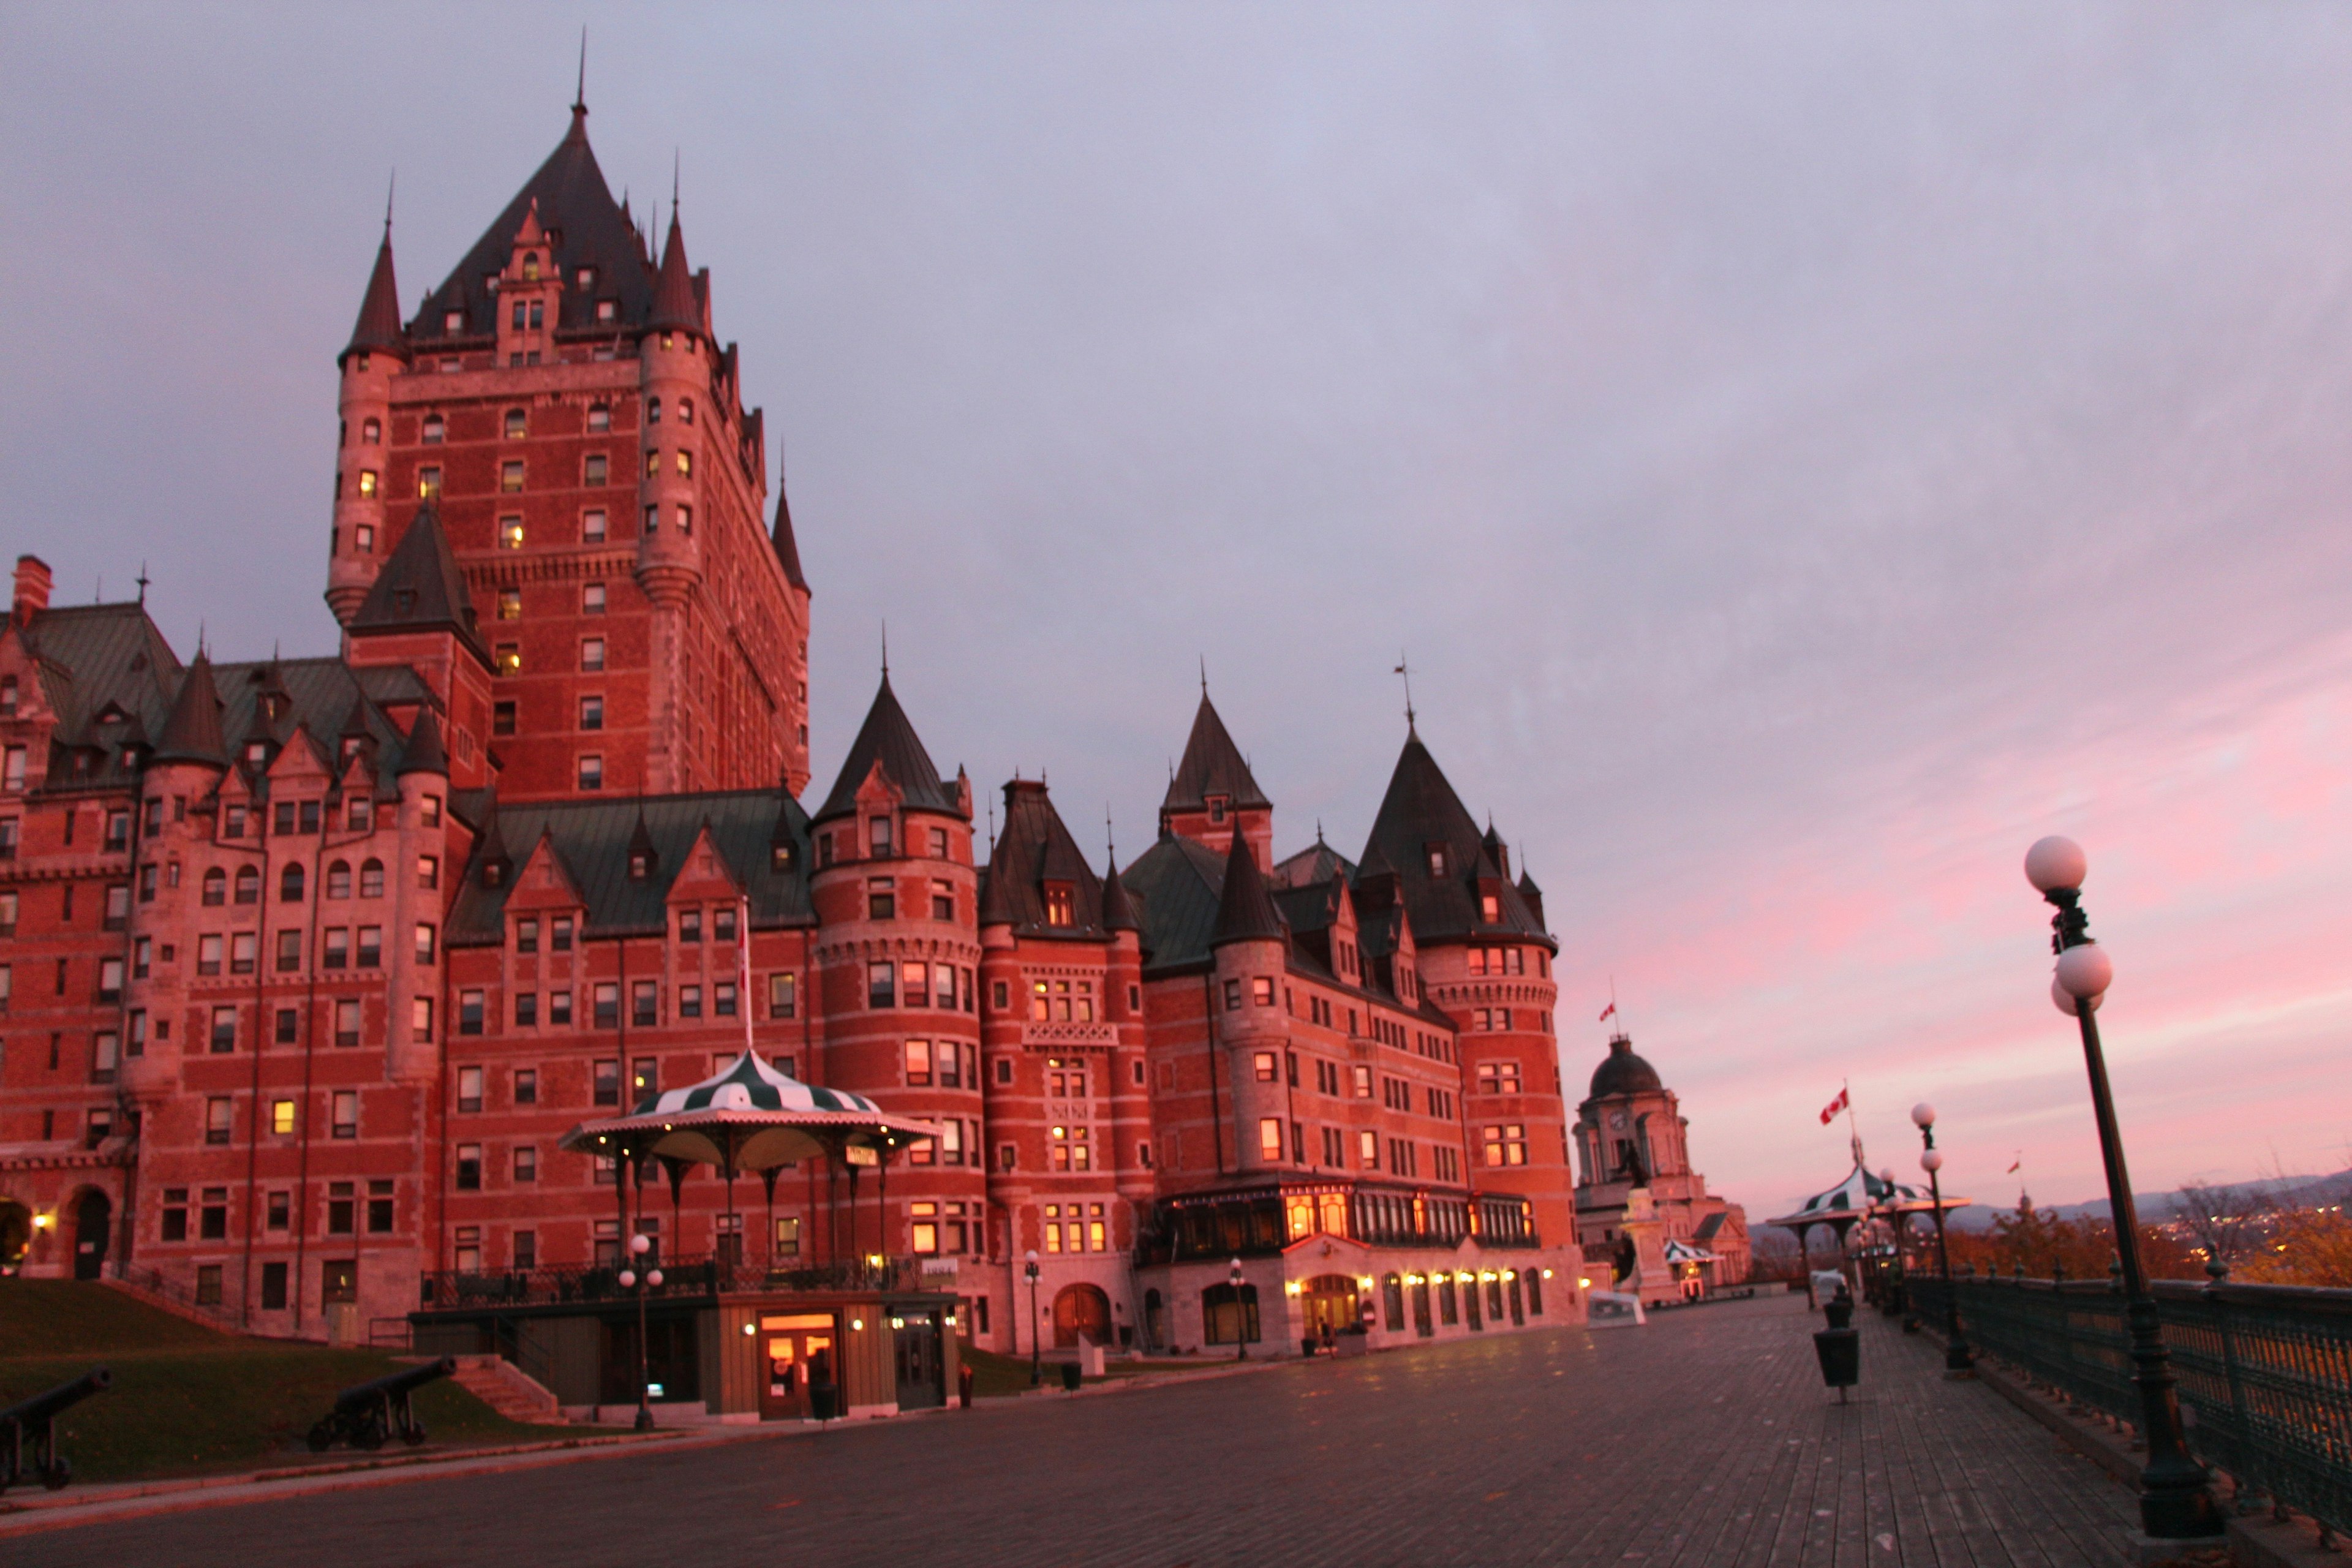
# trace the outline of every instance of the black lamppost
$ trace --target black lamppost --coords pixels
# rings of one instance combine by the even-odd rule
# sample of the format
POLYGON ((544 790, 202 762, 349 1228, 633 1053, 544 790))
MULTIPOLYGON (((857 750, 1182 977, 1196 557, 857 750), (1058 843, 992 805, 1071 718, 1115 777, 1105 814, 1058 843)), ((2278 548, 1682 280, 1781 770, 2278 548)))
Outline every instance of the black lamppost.
POLYGON ((1242 1260, 1236 1258, 1225 1271, 1225 1280, 1234 1287, 1234 1360, 1249 1361, 1249 1317, 1242 1310, 1242 1260))
POLYGON ((1914 1107, 1910 1116, 1922 1133, 1924 1146, 1920 1164, 1930 1176, 1933 1214, 1939 1266, 1947 1301, 1946 1326, 1947 1341, 1946 1367, 1948 1375, 1965 1376, 1972 1370, 1972 1354, 1963 1337, 1958 1310, 1956 1287, 1949 1263, 1944 1207, 1940 1195, 1939 1173, 1944 1157, 1936 1148, 1932 1129, 1937 1116, 1932 1104, 1922 1101, 1914 1107))
MULTIPOLYGON (((622 1288, 635 1290, 637 1308, 637 1352, 640 1395, 635 1427, 640 1431, 651 1430, 655 1424, 649 1403, 649 1386, 646 1300, 646 1289, 661 1286, 664 1277, 658 1266, 648 1270, 641 1277, 634 1268, 624 1267, 617 1278, 622 1288)), ((651 1247, 650 1238, 641 1232, 630 1237, 628 1249, 633 1257, 643 1257, 651 1247)))
POLYGON ((2052 994, 2055 1005, 2079 1021, 2115 1228, 2148 1458, 2140 1477, 2140 1521, 2148 1536, 2168 1540, 2220 1536, 2225 1529, 2202 1468, 2186 1451, 2175 1383, 2140 1258, 2135 1205, 2094 1013, 2113 977, 2113 963, 2087 933, 2087 915, 2081 907, 2080 891, 2088 864, 2081 847, 2059 836, 2037 840, 2025 858, 2027 879, 2058 911, 2052 922, 2057 959, 2052 994))
POLYGON ((1038 1255, 1034 1248, 1026 1252, 1024 1274, 1031 1290, 1032 1309, 1030 1319, 1033 1344, 1032 1387, 1039 1386, 1042 1381, 1042 1334, 1038 1314, 1038 1290, 1040 1273, 1038 1255))

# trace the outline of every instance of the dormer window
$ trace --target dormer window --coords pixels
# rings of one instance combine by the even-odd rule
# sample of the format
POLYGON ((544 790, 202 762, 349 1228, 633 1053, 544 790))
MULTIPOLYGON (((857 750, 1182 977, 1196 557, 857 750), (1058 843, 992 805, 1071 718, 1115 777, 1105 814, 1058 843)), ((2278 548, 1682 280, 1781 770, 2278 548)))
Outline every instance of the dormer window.
POLYGON ((522 439, 528 433, 527 411, 520 408, 507 410, 504 418, 504 437, 509 439, 522 439))
POLYGON ((450 310, 444 312, 444 328, 445 335, 457 335, 463 331, 465 325, 465 312, 461 310, 450 310))
POLYGON ((535 282, 539 280, 541 274, 541 259, 538 254, 534 252, 527 255, 524 260, 523 272, 524 280, 535 282))
POLYGON ((1047 925, 1056 927, 1068 927, 1074 925, 1074 890, 1070 883, 1046 883, 1045 889, 1047 925))
POLYGON ((583 291, 593 289, 596 278, 596 269, 591 266, 582 266, 575 269, 574 281, 577 288, 583 291))
POLYGON ((1222 824, 1226 820, 1227 797, 1222 795, 1218 795, 1206 797, 1209 820, 1213 826, 1222 824))
POLYGON ((617 301, 607 299, 597 300, 595 306, 595 319, 601 322, 612 322, 617 319, 617 301))
POLYGON ((1448 857, 1444 845, 1430 845, 1426 850, 1428 871, 1433 878, 1443 878, 1448 874, 1448 857))
POLYGON ((404 614, 413 612, 415 606, 417 595, 415 590, 405 589, 395 589, 393 594, 394 608, 396 613, 404 614))
POLYGON ((266 765, 268 749, 267 742, 256 741, 248 743, 246 755, 248 764, 257 768, 266 765))
POLYGON ((782 873, 790 870, 793 861, 793 847, 789 842, 779 842, 772 845, 771 856, 772 870, 782 873))
POLYGON ((631 851, 629 858, 629 876, 632 880, 646 880, 651 874, 652 859, 650 852, 644 850, 631 851))
POLYGON ((869 847, 871 855, 877 858, 888 856, 891 852, 892 839, 891 820, 887 816, 877 816, 869 820, 869 847))
POLYGON ((1490 893, 1481 895, 1481 919, 1487 923, 1496 923, 1499 921, 1499 900, 1497 895, 1490 893))

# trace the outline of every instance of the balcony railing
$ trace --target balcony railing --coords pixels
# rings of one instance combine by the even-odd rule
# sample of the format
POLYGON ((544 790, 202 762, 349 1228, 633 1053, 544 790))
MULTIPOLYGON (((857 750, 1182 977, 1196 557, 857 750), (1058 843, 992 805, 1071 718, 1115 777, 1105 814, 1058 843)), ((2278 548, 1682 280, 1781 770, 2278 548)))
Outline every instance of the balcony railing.
MULTIPOLYGON (((2352 1290, 2159 1280, 2151 1286, 2184 1413, 2189 1447, 2200 1459, 2226 1472, 2242 1492, 2267 1494, 2276 1507, 2300 1510, 2333 1533, 2352 1534, 2352 1290)), ((2117 1419, 2137 1424, 2142 1417, 2132 1366, 2124 1297, 2109 1283, 1963 1278, 1956 1282, 1962 1331, 1970 1342, 2033 1378, 2117 1419)), ((1926 1322, 1942 1321, 1948 1287, 1943 1279, 1914 1276, 1907 1287, 1926 1322)))
MULTIPOLYGON (((877 1265, 860 1261, 800 1266, 780 1259, 775 1267, 703 1255, 672 1260, 654 1258, 648 1266, 663 1272, 661 1285, 643 1287, 648 1300, 706 1300, 723 1293, 852 1290, 910 1291, 922 1289, 918 1258, 888 1257, 877 1265)), ((420 1302, 425 1311, 633 1301, 638 1288, 620 1285, 617 1265, 593 1265, 500 1271, 429 1271, 423 1276, 420 1302)))

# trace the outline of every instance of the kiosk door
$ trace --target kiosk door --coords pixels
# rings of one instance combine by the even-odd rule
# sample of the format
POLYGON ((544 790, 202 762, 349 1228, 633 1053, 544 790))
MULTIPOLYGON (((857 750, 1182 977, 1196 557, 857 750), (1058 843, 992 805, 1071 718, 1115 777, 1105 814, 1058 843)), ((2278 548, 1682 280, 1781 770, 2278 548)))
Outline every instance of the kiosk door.
POLYGON ((765 1364, 760 1407, 762 1420, 808 1419, 814 1414, 808 1392, 811 1360, 822 1353, 829 1365, 835 1359, 835 1320, 831 1313, 763 1314, 759 1321, 761 1344, 765 1364))

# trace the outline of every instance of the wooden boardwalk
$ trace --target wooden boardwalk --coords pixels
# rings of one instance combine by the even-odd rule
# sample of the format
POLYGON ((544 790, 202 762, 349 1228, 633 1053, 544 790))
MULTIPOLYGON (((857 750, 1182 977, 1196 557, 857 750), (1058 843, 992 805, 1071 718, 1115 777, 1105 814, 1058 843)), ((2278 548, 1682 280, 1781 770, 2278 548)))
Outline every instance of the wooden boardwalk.
POLYGON ((1632 1564, 1643 1568, 2115 1568, 2136 1520, 2132 1494, 1984 1387, 1943 1380, 1938 1349, 1865 1312, 1862 1385, 1843 1406, 1819 1382, 1803 1299, 1780 1296, 1656 1314, 1648 1328, 1526 1333, 1118 1393, 986 1402, 982 1408, 677 1452, 645 1451, 486 1476, 455 1476, 44 1531, 6 1542, 14 1568, 95 1563, 399 1564, 665 1560, 708 1564, 1632 1564))

